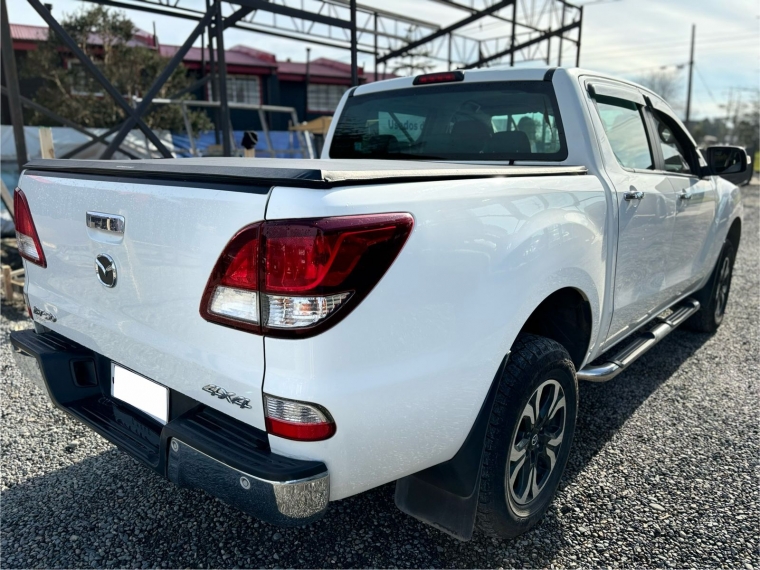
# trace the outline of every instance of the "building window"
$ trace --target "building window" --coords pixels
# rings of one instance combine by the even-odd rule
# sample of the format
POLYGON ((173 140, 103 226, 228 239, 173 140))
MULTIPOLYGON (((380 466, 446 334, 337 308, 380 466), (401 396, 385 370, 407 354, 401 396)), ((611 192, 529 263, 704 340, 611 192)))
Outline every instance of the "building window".
POLYGON ((228 101, 231 102, 257 105, 261 105, 260 81, 258 76, 242 75, 227 75, 227 87, 228 101))
POLYGON ((343 95, 349 88, 348 86, 340 85, 314 84, 308 84, 308 111, 325 112, 331 113, 335 111, 343 95))
MULTIPOLYGON (((67 62, 69 72, 71 75, 71 94, 84 96, 88 95, 92 95, 100 97, 103 96, 103 91, 96 90, 99 85, 90 72, 82 66, 78 60, 70 60, 67 62)), ((100 66, 100 62, 94 62, 96 66, 100 66)))

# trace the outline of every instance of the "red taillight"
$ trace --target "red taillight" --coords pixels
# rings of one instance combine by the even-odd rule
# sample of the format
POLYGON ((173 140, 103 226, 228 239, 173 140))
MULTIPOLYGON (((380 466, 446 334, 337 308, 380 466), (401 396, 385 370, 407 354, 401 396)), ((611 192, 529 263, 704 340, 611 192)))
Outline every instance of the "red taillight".
POLYGON ((365 297, 388 269, 408 237, 413 226, 412 215, 395 213, 314 219, 264 222, 247 227, 233 238, 219 259, 206 288, 201 305, 201 314, 205 319, 229 326, 280 337, 300 337, 313 335, 335 324, 365 297))
POLYGON ((19 254, 28 261, 42 267, 46 267, 46 259, 32 218, 30 209, 26 198, 23 192, 17 187, 14 192, 14 220, 19 254))
POLYGON ((322 407, 314 404, 285 399, 264 394, 265 412, 265 421, 267 433, 288 439, 303 441, 317 441, 327 439, 336 433, 336 425, 329 413, 322 407))
POLYGON ((228 326, 259 333, 261 329, 259 319, 258 283, 260 244, 259 240, 261 223, 255 223, 239 231, 227 245, 216 263, 208 282, 201 302, 200 313, 204 319, 228 326))
MULTIPOLYGON (((266 252, 263 291, 274 293, 318 293, 344 291, 353 288, 350 284, 344 285, 370 248, 382 244, 392 245, 394 236, 405 228, 411 229, 412 219, 407 213, 375 216, 361 216, 285 222, 267 222, 262 233, 266 252)), ((399 246, 393 254, 393 259, 398 252, 399 246)), ((408 233, 403 233, 404 242, 408 233)))
POLYGON ((438 72, 416 76, 413 81, 413 85, 422 85, 440 83, 456 82, 464 80, 464 73, 460 71, 451 71, 449 72, 438 72))

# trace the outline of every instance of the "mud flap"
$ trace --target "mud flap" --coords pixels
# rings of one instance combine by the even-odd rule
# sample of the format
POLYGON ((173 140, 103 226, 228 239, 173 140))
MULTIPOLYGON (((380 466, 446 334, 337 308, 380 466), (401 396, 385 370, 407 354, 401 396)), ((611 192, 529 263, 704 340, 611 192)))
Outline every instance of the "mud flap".
POLYGON ((485 439, 492 408, 498 389, 499 381, 509 357, 508 352, 499 367, 487 396, 465 442, 455 456, 450 460, 398 480, 395 491, 395 503, 400 510, 462 541, 468 541, 472 537, 477 512, 482 456, 485 439))

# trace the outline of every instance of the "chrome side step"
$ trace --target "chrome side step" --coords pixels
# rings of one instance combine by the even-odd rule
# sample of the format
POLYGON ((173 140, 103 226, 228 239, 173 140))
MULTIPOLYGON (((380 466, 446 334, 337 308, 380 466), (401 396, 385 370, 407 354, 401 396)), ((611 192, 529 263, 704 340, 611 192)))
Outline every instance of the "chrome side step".
POLYGON ((672 308, 673 312, 666 317, 656 317, 643 332, 643 333, 607 361, 599 365, 587 366, 577 372, 577 379, 595 382, 605 382, 610 380, 627 368, 631 364, 679 326, 700 309, 700 303, 695 299, 687 298, 672 308))

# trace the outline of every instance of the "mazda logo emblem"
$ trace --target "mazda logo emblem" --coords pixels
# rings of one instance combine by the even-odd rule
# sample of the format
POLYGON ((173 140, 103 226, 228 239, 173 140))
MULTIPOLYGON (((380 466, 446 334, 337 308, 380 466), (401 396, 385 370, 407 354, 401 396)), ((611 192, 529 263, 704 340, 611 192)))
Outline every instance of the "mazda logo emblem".
POLYGON ((117 274, 115 262, 112 257, 106 254, 100 254, 96 257, 95 264, 95 268, 99 281, 105 286, 111 288, 115 286, 117 281, 117 274))

